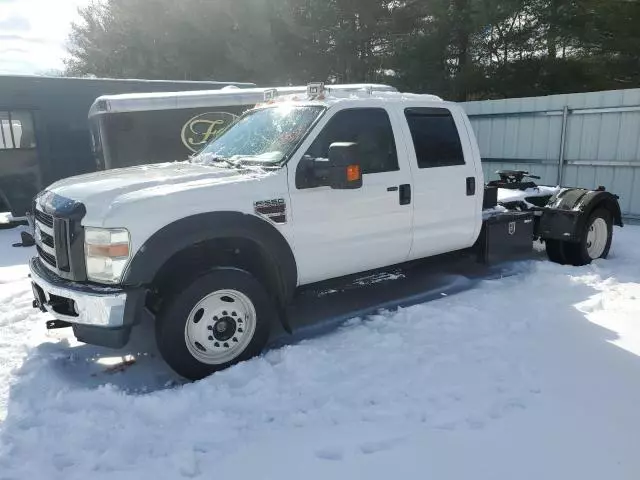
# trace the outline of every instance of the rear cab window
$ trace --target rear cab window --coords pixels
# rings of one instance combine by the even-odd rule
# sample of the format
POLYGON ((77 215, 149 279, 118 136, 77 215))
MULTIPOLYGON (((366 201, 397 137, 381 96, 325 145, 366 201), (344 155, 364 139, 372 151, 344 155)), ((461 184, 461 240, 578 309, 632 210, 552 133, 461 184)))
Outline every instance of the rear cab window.
POLYGON ((459 133, 453 116, 450 110, 443 108, 419 107, 412 107, 404 109, 404 114, 410 131, 415 151, 417 162, 419 169, 448 167, 466 164, 459 133))

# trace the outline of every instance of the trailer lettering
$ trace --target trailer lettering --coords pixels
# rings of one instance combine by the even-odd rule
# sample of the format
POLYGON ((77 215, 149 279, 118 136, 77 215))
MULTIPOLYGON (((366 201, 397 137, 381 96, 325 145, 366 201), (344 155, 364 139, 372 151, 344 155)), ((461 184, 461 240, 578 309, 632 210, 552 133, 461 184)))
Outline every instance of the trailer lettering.
POLYGON ((197 152, 211 140, 215 138, 232 123, 236 120, 237 116, 227 112, 206 112, 195 116, 188 120, 183 126, 181 130, 181 139, 183 144, 192 152, 197 152))

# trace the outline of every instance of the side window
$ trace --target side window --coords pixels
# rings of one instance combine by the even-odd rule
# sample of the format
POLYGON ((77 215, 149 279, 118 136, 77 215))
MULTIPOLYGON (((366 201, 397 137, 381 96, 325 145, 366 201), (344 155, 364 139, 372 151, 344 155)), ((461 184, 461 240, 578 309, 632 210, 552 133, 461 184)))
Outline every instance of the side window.
POLYGON ((460 138, 453 118, 449 110, 442 108, 410 108, 405 110, 405 115, 412 137, 419 168, 431 168, 461 165, 465 164, 460 138))
POLYGON ((26 111, 0 111, 0 149, 30 149, 36 146, 33 120, 30 112, 26 111))
POLYGON ((11 129, 11 125, 8 112, 4 112, 0 111, 0 149, 14 149, 14 144, 11 129))
POLYGON ((332 117, 305 154, 315 158, 327 158, 330 144, 337 142, 354 142, 358 144, 359 158, 363 174, 371 174, 399 170, 397 152, 390 120, 386 110, 379 108, 359 108, 339 111, 332 117))

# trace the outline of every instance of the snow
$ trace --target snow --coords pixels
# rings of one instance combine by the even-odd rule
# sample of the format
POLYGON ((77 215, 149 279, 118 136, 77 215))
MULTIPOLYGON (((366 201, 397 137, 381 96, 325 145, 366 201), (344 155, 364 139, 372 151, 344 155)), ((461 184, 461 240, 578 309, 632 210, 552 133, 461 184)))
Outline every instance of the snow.
POLYGON ((372 285, 377 283, 396 280, 406 277, 400 271, 392 273, 386 272, 372 274, 357 278, 353 283, 354 284, 360 286, 372 285))
POLYGON ((11 212, 0 212, 0 224, 6 224, 10 223, 13 217, 12 216, 11 212))
POLYGON ((277 349, 200 382, 188 384, 177 379, 157 357, 149 324, 139 327, 133 343, 119 352, 77 343, 66 330, 45 331, 45 316, 31 308, 31 295, 25 263, 33 250, 9 247, 18 237, 18 230, 0 230, 0 479, 8 480, 184 478, 293 479, 363 478, 508 479, 636 479, 640 470, 640 381, 640 226, 616 229, 611 258, 580 268, 555 265, 540 257, 514 265, 520 274, 481 282, 473 289, 421 305, 352 320, 332 332, 277 349))
POLYGON ((497 205, 491 208, 483 209, 482 214, 483 221, 491 217, 496 216, 509 211, 507 208, 501 205, 497 205))
POLYGON ((537 197, 554 195, 560 191, 562 187, 556 186, 557 187, 543 186, 539 186, 535 188, 530 188, 523 190, 517 190, 502 188, 498 188, 498 202, 501 203, 520 201, 527 203, 525 199, 528 197, 537 197))

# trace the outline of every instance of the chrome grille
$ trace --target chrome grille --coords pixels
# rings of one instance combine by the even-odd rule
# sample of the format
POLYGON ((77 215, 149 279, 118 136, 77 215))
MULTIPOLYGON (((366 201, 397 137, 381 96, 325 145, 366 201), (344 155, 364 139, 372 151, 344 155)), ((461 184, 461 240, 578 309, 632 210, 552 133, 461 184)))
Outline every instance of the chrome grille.
POLYGON ((34 201, 32 210, 31 221, 33 227, 39 261, 41 265, 60 277, 72 281, 86 281, 86 270, 84 256, 84 232, 81 221, 86 212, 83 204, 57 195, 51 192, 44 191, 34 201))
POLYGON ((35 240, 38 253, 44 264, 54 271, 57 271, 57 266, 54 229, 54 220, 52 216, 41 211, 36 208, 34 211, 35 229, 35 240))
POLYGON ((57 265, 55 255, 50 254, 45 251, 38 245, 36 247, 40 258, 44 260, 44 262, 52 267, 56 268, 57 265))
POLYGON ((41 230, 41 235, 42 243, 46 246, 53 248, 55 247, 54 242, 53 236, 50 235, 41 230))
POLYGON ((46 226, 50 228, 53 228, 53 218, 52 216, 41 211, 36 209, 35 212, 34 216, 37 221, 46 226))

